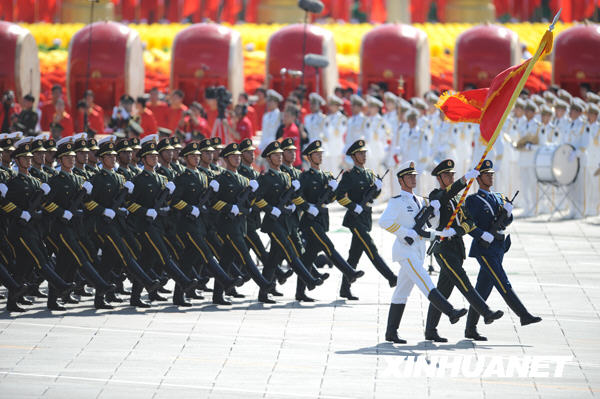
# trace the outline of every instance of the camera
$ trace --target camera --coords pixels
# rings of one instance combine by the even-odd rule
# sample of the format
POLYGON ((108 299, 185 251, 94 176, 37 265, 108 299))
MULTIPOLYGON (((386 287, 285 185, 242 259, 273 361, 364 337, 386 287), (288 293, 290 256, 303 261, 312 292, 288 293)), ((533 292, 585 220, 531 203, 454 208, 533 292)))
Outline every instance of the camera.
POLYGON ((210 99, 216 99, 217 102, 218 116, 219 119, 225 119, 225 111, 232 102, 232 94, 223 86, 219 86, 217 87, 208 87, 205 92, 205 98, 210 99))

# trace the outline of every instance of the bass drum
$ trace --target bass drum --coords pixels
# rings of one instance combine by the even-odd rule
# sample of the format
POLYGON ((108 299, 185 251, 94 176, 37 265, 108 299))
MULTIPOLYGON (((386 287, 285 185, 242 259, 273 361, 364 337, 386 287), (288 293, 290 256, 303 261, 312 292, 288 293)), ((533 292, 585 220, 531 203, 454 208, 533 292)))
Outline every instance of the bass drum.
POLYGON ((538 182, 552 184, 558 186, 568 185, 574 182, 578 173, 580 165, 579 159, 576 158, 570 161, 569 159, 575 148, 569 144, 556 145, 550 144, 540 146, 535 155, 535 169, 538 182))

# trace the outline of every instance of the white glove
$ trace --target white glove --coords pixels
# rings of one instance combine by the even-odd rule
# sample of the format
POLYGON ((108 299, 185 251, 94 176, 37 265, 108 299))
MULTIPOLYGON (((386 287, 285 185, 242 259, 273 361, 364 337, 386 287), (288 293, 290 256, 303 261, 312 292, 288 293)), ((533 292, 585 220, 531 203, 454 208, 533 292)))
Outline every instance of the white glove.
POLYGON ((157 215, 157 214, 156 210, 151 208, 147 210, 146 215, 147 216, 153 219, 153 220, 156 219, 157 215))
POLYGON ((277 218, 281 215, 281 211, 276 207, 273 207, 271 211, 271 215, 275 216, 277 218))
POLYGON ((170 195, 171 194, 174 192, 175 188, 175 184, 172 182, 170 181, 166 183, 165 186, 169 191, 170 195))
POLYGON ((44 195, 47 195, 51 190, 50 186, 47 183, 43 183, 41 186, 41 188, 44 193, 44 195))
POLYGON ((200 213, 199 208, 195 207, 197 206, 192 206, 192 210, 191 213, 194 217, 198 217, 200 213))
POLYGON ((259 185, 257 181, 255 180, 250 180, 249 183, 250 188, 251 186, 252 192, 254 192, 258 189, 259 185))
POLYGON ((126 208, 120 207, 122 208, 118 208, 119 211, 126 214, 127 216, 129 213, 129 212, 126 208))
POLYGON ((130 181, 126 181, 124 184, 124 187, 127 188, 129 194, 132 194, 134 190, 135 185, 130 181))
POLYGON ((456 232, 454 228, 447 228, 449 229, 444 229, 440 232, 435 233, 440 237, 447 238, 454 236, 455 234, 456 236, 456 232))
POLYGON ((375 182, 375 186, 376 186, 378 191, 382 189, 383 183, 381 179, 376 179, 375 182))
POLYGON ((435 211, 439 211, 441 205, 439 201, 440 200, 432 200, 429 205, 433 207, 435 211))
POLYGON ((26 221, 27 223, 31 218, 31 216, 29 212, 25 210, 21 213, 20 217, 26 221))
POLYGON ((307 211, 310 214, 316 217, 318 215, 319 211, 317 207, 313 205, 310 205, 307 211))
POLYGON ((480 173, 478 170, 474 169, 467 171, 464 176, 465 180, 467 180, 467 181, 477 177, 481 174, 480 173))
POLYGON ((73 215, 69 210, 65 210, 63 213, 62 217, 68 221, 71 220, 71 219, 73 215))
POLYGON ((220 185, 219 184, 216 180, 212 180, 209 184, 209 185, 214 192, 218 192, 219 190, 220 185))
POLYGON ((481 239, 491 244, 494 239, 493 235, 490 233, 486 231, 481 235, 481 239))
POLYGON ((291 183, 295 190, 296 191, 298 191, 300 188, 300 182, 297 180, 292 180, 292 182, 291 183))
POLYGON ((235 216, 237 216, 240 212, 238 206, 234 204, 233 206, 232 204, 231 213, 235 216))
POLYGON ((357 215, 358 214, 362 213, 363 209, 359 204, 357 204, 354 209, 354 211, 357 215))
POLYGON ((336 190, 338 186, 338 182, 334 179, 330 179, 332 180, 329 180, 328 185, 332 190, 336 190))
POLYGON ((508 215, 511 215, 512 212, 514 207, 513 206, 511 203, 507 202, 506 201, 503 205, 504 209, 507 211, 508 215))
POLYGON ((0 183, 0 192, 2 197, 4 198, 8 190, 8 188, 5 183, 0 183))
POLYGON ((166 212, 170 211, 170 207, 166 206, 167 207, 162 207, 161 206, 160 211, 165 212, 166 212))
POLYGON ((93 187, 93 185, 89 182, 87 181, 83 183, 82 188, 83 188, 87 191, 86 192, 88 195, 91 194, 93 187))
POLYGON ((116 214, 112 209, 108 208, 106 208, 103 213, 103 215, 111 219, 113 219, 114 218, 116 214))
POLYGON ((292 212, 293 213, 296 209, 296 205, 292 203, 291 205, 286 206, 286 209, 292 212))
POLYGON ((419 237, 418 236, 417 232, 413 229, 406 229, 404 232, 405 237, 409 237, 415 240, 419 237))

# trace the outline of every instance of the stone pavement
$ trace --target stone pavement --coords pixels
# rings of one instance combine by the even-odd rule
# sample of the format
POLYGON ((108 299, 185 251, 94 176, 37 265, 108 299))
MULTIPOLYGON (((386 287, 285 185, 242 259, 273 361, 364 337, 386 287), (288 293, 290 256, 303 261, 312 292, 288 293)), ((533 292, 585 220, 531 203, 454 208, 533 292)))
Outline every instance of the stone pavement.
MULTIPOLYGON (((450 342, 440 345, 424 341, 423 332, 428 303, 417 289, 412 292, 399 333, 409 344, 396 346, 383 341, 391 289, 363 256, 360 266, 367 274, 352 288, 361 301, 349 303, 337 297, 341 276, 335 268, 331 278, 309 294, 319 300, 314 305, 294 302, 294 278, 281 288, 285 295, 275 306, 256 303, 257 287, 250 282, 239 291, 248 295, 230 308, 213 306, 207 300, 195 301, 194 307, 182 310, 166 303, 143 311, 123 306, 111 311, 94 311, 89 299, 65 312, 50 314, 39 300, 27 313, 16 316, 0 312, 0 398, 296 398, 481 397, 486 398, 505 397, 592 397, 600 394, 600 276, 598 257, 600 249, 599 220, 545 222, 541 220, 517 220, 511 229, 513 245, 504 264, 513 286, 531 312, 545 319, 540 323, 522 328, 496 291, 490 296, 490 306, 506 311, 504 318, 479 330, 491 340, 479 344, 463 338, 464 319, 452 327, 444 316, 439 330, 450 342), (553 377, 554 363, 541 371, 551 371, 548 377, 528 378, 513 373, 503 379, 501 370, 486 376, 470 371, 480 359, 487 368, 492 361, 506 365, 511 359, 526 364, 530 356, 560 356, 569 358, 560 377, 553 377), (436 376, 434 368, 441 369, 445 360, 463 365, 454 375, 436 376), (405 374, 409 364, 430 369, 419 374, 405 374)), ((333 211, 331 236, 341 254, 346 256, 351 236, 341 225, 341 213, 333 211)), ((390 261, 393 236, 375 226, 373 235, 386 259, 390 261)), ((467 269, 474 284, 477 271, 476 261, 467 259, 467 269)), ((467 303, 455 292, 450 299, 456 307, 467 303)))

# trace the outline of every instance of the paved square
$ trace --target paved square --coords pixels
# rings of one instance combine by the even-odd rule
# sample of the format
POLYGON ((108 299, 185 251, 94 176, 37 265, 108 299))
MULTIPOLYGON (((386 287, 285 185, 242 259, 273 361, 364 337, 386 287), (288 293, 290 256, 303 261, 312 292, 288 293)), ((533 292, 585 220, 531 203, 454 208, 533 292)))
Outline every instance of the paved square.
MULTIPOLYGON (((409 344, 395 345, 383 341, 391 289, 363 255, 359 267, 367 273, 352 289, 361 300, 349 303, 337 296, 342 275, 335 268, 324 285, 309 293, 319 302, 303 305, 294 301, 295 279, 281 287, 285 295, 275 306, 256 303, 257 287, 250 282, 240 290, 248 298, 235 301, 231 308, 213 306, 208 300, 196 301, 193 307, 181 310, 168 304, 141 311, 123 305, 112 311, 95 311, 89 299, 65 312, 50 314, 39 300, 25 314, 13 316, 0 312, 0 398, 297 398, 500 397, 592 397, 600 394, 600 261, 600 219, 546 223, 542 220, 516 220, 511 229, 513 244, 504 266, 517 293, 531 312, 544 318, 541 323, 522 328, 496 291, 491 294, 489 305, 506 313, 504 317, 488 327, 480 323, 480 331, 490 340, 479 344, 463 338, 464 319, 452 327, 443 316, 439 332, 450 339, 446 345, 424 341, 423 331, 428 302, 416 288, 411 294, 399 333, 409 344), (561 378, 554 378, 554 362, 537 371, 549 372, 549 377, 519 378, 516 374, 503 378, 497 373, 481 378, 476 365, 480 360, 488 369, 493 361, 505 365, 512 359, 524 363, 531 356, 557 356, 569 358, 561 378), (463 364, 458 375, 432 376, 433 368, 442 369, 445 361, 463 364), (405 374, 407 365, 429 368, 418 376, 405 374)), ((344 257, 347 253, 351 235, 341 225, 341 211, 332 209, 331 238, 344 257)), ((373 234, 385 259, 391 262, 392 235, 375 226, 373 234)), ((474 285, 478 266, 469 258, 465 266, 474 285)), ((466 306, 466 301, 455 291, 450 300, 456 306, 466 306)))

